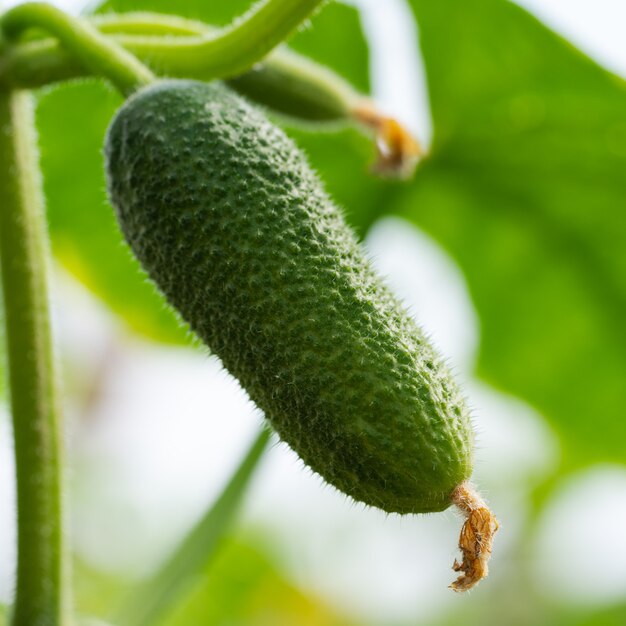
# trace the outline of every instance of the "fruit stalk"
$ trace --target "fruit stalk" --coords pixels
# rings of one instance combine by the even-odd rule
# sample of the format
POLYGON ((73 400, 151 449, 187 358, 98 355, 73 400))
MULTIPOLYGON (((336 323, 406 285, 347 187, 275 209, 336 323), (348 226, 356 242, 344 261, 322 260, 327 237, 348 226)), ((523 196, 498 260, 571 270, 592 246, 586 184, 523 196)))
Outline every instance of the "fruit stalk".
POLYGON ((64 553, 62 515, 61 447, 59 429, 59 414, 49 316, 47 279, 49 254, 44 213, 44 204, 34 128, 34 112, 30 96, 24 92, 8 92, 0 90, 0 162, 3 170, 0 174, 0 260, 4 296, 10 389, 14 436, 17 483, 18 555, 15 604, 12 621, 13 626, 60 626, 65 624, 67 567, 64 553))

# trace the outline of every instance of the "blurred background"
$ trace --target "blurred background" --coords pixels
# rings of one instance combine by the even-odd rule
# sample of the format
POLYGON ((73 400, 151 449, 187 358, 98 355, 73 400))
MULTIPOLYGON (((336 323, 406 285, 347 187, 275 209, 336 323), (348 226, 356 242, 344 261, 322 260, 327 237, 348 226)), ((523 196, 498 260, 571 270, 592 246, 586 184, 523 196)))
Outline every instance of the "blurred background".
MULTIPOLYGON (((357 0, 351 6, 330 4, 294 39, 294 47, 331 65, 411 127, 432 152, 412 183, 377 182, 366 174, 371 154, 366 140, 351 129, 318 134, 287 124, 361 233, 373 261, 446 356, 467 391, 477 434, 475 480, 500 520, 489 578, 467 596, 449 591, 461 519, 454 512, 416 517, 390 516, 351 502, 312 474, 285 445, 275 442, 264 458, 230 536, 164 624, 433 626, 438 624, 615 625, 626 623, 626 383, 624 322, 626 310, 626 91, 620 76, 626 76, 626 4, 619 0, 523 0, 524 11, 503 0, 424 2, 357 0)), ((191 345, 129 259, 105 205, 98 141, 119 98, 105 87, 91 83, 50 90, 40 96, 41 147, 54 248, 53 303, 66 413, 68 519, 75 556, 76 605, 82 614, 107 619, 111 607, 160 564, 219 493, 258 430, 263 419, 236 383, 202 347, 191 345)), ((11 602, 15 558, 14 492, 10 422, 3 400, 0 427, 0 603, 11 602)), ((146 8, 187 14, 220 24, 248 3, 218 8, 146 0, 108 3, 108 9, 146 8)), ((80 3, 66 0, 58 5, 78 12, 80 3)))

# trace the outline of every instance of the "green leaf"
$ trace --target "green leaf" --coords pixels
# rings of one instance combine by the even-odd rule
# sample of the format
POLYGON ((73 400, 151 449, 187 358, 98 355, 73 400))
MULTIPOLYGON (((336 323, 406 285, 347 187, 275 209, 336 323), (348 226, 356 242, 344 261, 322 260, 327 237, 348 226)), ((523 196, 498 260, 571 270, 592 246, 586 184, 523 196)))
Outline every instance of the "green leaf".
MULTIPOLYGON (((169 611, 155 619, 151 626, 175 626, 182 625, 221 626, 228 624, 239 626, 348 626, 352 624, 306 590, 297 589, 280 568, 280 556, 268 549, 266 538, 256 532, 251 533, 224 536, 215 558, 207 558, 200 570, 169 611)), ((78 558, 73 562, 74 580, 75 615, 87 616, 77 620, 78 626, 121 626, 107 617, 124 596, 137 590, 137 582, 95 569, 78 558)), ((4 626, 2 609, 0 605, 0 626, 4 626)))
POLYGON ((4 306, 2 293, 2 289, 0 289, 0 402, 2 402, 5 398, 8 381, 6 377, 8 376, 6 357, 5 325, 4 312, 4 306))
MULTIPOLYGON (((225 537, 215 558, 206 561, 198 575, 168 612, 155 619, 151 626, 221 626, 228 624, 235 626, 349 626, 349 622, 305 590, 298 590, 279 568, 280 558, 266 547, 267 540, 256 533, 243 536, 225 537)), ((120 626, 117 622, 107 619, 111 606, 116 604, 124 593, 132 593, 137 586, 136 581, 124 580, 94 569, 79 560, 74 563, 76 614, 82 616, 91 615, 93 619, 78 619, 79 626, 120 626)), ((0 610, 0 626, 3 626, 2 614, 0 610)))
POLYGON ((99 569, 86 561, 78 554, 74 554, 72 565, 72 596, 74 615, 80 616, 79 626, 120 626, 112 622, 100 621, 111 612, 111 607, 120 602, 130 587, 136 585, 136 580, 130 580, 122 575, 99 569))
POLYGON ((598 460, 626 461, 624 407, 626 403, 626 211, 626 90, 624 82, 603 70, 520 8, 503 0, 410 0, 418 20, 431 100, 435 130, 432 154, 408 192, 393 207, 434 236, 449 250, 463 268, 482 322, 483 333, 478 369, 484 379, 531 402, 548 418, 562 437, 566 467, 578 466, 598 460))
MULTIPOLYGON (((504 585, 502 579, 489 581, 491 586, 481 588, 481 594, 467 599, 463 604, 452 608, 438 619, 431 622, 434 626, 456 626, 460 624, 505 624, 513 626, 622 626, 626 619, 626 605, 622 602, 609 606, 600 603, 596 606, 578 605, 574 603, 557 602, 545 589, 541 592, 536 585, 532 585, 532 577, 529 573, 527 580, 517 575, 514 579, 508 578, 508 586, 504 585)), ((503 577, 507 579, 506 572, 503 577)))
POLYGON ((201 624, 205 626, 220 626, 226 624, 234 626, 292 626, 348 626, 352 623, 315 598, 299 590, 277 570, 271 558, 256 546, 230 541, 224 547, 219 556, 205 572, 203 576, 180 603, 164 621, 160 621, 154 626, 187 626, 191 624, 201 624))

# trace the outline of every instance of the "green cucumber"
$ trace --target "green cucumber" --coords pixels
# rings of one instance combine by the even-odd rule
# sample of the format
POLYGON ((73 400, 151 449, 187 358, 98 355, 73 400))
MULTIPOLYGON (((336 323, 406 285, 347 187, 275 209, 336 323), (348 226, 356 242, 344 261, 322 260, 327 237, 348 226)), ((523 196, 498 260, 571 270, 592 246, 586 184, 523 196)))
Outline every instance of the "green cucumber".
POLYGON ((444 510, 452 503, 454 490, 471 476, 473 437, 468 408, 446 365, 420 329, 376 274, 343 216, 295 144, 260 111, 221 84, 174 80, 158 82, 134 94, 120 109, 109 127, 105 149, 108 191, 127 242, 161 292, 248 393, 282 439, 320 476, 350 497, 389 512, 420 513, 444 510))

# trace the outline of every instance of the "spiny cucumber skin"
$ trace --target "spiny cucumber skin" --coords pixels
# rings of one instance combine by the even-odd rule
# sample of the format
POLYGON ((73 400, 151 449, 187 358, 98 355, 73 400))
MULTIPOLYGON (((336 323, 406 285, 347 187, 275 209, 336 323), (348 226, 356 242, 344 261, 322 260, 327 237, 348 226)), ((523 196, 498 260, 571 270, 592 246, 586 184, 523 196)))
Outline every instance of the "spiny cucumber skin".
POLYGON ((418 513, 439 511, 449 507, 451 491, 471 474, 473 435, 466 405, 452 377, 419 328, 376 276, 350 228, 293 142, 258 110, 220 84, 164 80, 138 92, 121 107, 108 130, 105 149, 109 193, 127 242, 164 295, 242 385, 279 434, 315 472, 350 497, 389 512, 418 513))

